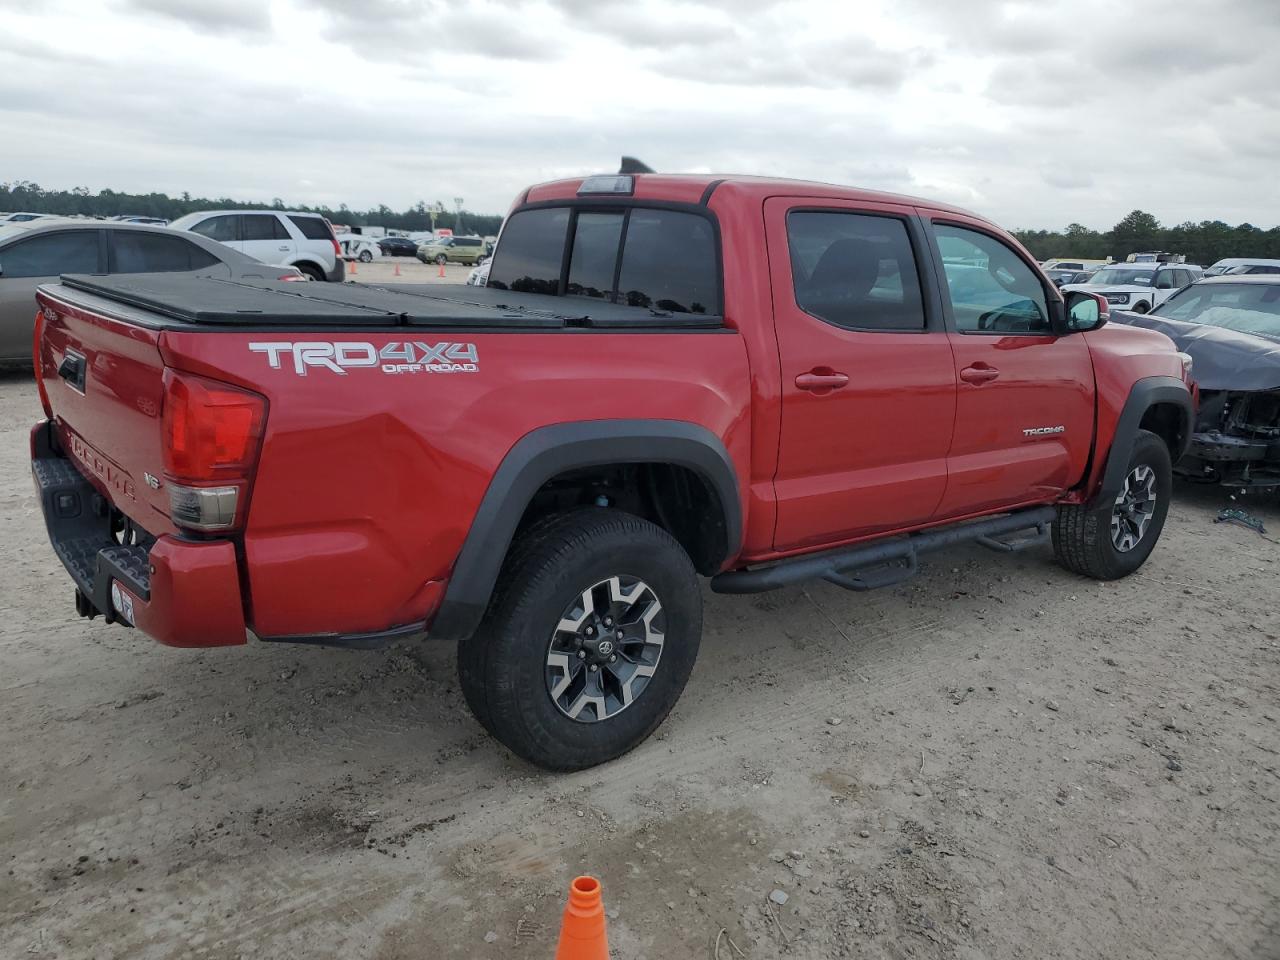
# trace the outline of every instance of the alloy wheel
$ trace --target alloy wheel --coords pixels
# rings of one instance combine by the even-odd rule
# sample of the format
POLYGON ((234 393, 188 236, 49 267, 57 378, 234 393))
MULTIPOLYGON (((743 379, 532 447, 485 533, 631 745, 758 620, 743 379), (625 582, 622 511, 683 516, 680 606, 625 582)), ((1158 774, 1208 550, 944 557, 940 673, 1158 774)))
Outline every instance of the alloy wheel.
POLYGON ((1111 535, 1113 544, 1120 553, 1128 552, 1139 544, 1150 525, 1155 512, 1157 500, 1155 472, 1150 466, 1141 463, 1126 476, 1123 487, 1114 503, 1111 520, 1111 535))
POLYGON ((641 579, 625 576, 614 576, 593 584, 567 605, 551 636, 545 666, 547 692, 561 713, 577 722, 598 722, 618 715, 645 692, 658 667, 663 652, 665 623, 662 605, 653 589, 641 579))

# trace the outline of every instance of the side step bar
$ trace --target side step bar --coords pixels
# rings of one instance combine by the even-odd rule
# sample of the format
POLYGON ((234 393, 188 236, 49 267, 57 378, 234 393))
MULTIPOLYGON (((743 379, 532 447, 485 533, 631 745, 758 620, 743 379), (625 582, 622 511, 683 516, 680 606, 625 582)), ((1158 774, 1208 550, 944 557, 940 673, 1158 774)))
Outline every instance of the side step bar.
POLYGON ((1007 515, 930 530, 837 551, 785 560, 765 567, 724 572, 712 578, 710 584, 713 591, 730 595, 763 592, 814 579, 822 579, 849 590, 869 590, 902 582, 917 572, 919 554, 971 540, 991 549, 1006 552, 1019 550, 1043 541, 1056 515, 1056 507, 1044 506, 1020 511, 1007 515), (998 537, 1033 529, 1035 534, 1013 541, 1001 541, 998 537))

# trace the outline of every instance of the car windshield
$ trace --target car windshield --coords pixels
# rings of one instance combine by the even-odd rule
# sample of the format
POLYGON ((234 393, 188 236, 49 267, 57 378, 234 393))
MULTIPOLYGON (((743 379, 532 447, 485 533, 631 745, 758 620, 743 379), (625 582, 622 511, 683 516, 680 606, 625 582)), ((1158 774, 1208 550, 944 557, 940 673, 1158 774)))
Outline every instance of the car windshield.
POLYGON ((1152 313, 1166 318, 1197 323, 1280 339, 1280 283, 1240 283, 1193 284, 1173 296, 1152 313))
POLYGON ((1117 286, 1122 285, 1134 285, 1151 286, 1155 271, 1151 269, 1110 268, 1102 270, 1095 274, 1090 282, 1094 284, 1117 286))

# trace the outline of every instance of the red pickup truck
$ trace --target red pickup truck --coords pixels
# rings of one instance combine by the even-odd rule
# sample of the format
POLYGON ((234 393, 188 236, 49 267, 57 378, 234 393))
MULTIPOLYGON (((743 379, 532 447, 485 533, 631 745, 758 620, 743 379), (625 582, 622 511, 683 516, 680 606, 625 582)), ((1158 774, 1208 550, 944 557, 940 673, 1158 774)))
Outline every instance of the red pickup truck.
POLYGON ((31 432, 33 471, 54 548, 74 580, 79 614, 133 625, 166 645, 204 647, 263 640, 369 647, 421 632, 457 642, 461 689, 479 721, 516 754, 550 769, 576 769, 608 760, 639 744, 669 712, 690 675, 701 636, 701 575, 716 591, 745 594, 816 578, 856 591, 896 582, 914 573, 920 553, 964 540, 1007 551, 1049 538, 1067 569, 1104 580, 1135 571, 1153 550, 1169 507, 1171 466, 1188 444, 1192 409, 1187 362, 1161 333, 1106 324, 1105 304, 1086 292, 1063 297, 1016 240, 984 218, 938 203, 826 185, 761 179, 637 174, 568 180, 530 187, 512 207, 485 287, 252 284, 183 275, 71 276, 39 289, 35 372, 46 416, 31 432))

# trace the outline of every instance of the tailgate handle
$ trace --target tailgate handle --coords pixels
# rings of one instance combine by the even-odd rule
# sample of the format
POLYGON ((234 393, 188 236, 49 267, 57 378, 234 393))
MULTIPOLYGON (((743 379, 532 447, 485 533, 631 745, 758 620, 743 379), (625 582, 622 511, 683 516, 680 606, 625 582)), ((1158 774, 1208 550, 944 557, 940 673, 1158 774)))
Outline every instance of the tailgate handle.
POLYGON ((58 368, 58 375, 79 392, 84 393, 85 383, 86 361, 84 356, 68 349, 58 368))

